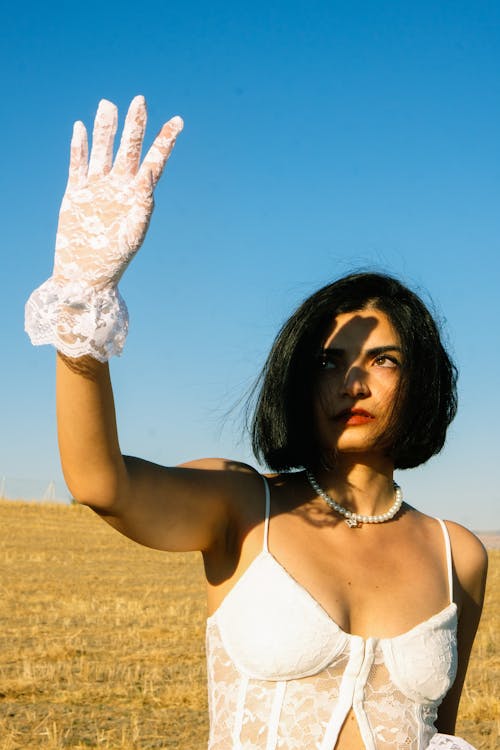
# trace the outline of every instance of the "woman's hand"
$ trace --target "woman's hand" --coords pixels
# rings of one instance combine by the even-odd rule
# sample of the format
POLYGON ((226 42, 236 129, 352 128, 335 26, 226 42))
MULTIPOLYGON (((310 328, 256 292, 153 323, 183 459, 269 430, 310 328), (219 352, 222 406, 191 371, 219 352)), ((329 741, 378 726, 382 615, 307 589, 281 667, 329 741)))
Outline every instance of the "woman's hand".
POLYGON ((118 152, 113 163, 113 146, 117 125, 117 108, 107 100, 100 101, 94 124, 91 155, 88 160, 87 132, 82 122, 76 122, 73 131, 68 184, 61 206, 57 236, 53 278, 63 284, 73 281, 84 282, 95 290, 116 285, 130 261, 141 245, 146 233, 153 209, 153 192, 183 124, 181 118, 175 117, 165 124, 141 164, 140 159, 147 118, 145 100, 141 95, 133 99, 128 111, 118 152))
POLYGON ((113 163, 113 146, 117 125, 117 111, 115 105, 105 100, 100 102, 95 120, 91 154, 88 160, 87 132, 81 122, 75 122, 71 147, 69 177, 60 212, 53 275, 40 287, 34 291, 27 303, 25 326, 33 344, 53 343, 61 353, 72 358, 88 355, 102 363, 122 351, 128 328, 128 314, 126 306, 117 289, 118 281, 143 241, 153 210, 153 192, 183 124, 181 117, 175 117, 165 124, 141 164, 140 159, 146 123, 146 106, 143 96, 138 96, 132 101, 126 119, 119 149, 113 163))

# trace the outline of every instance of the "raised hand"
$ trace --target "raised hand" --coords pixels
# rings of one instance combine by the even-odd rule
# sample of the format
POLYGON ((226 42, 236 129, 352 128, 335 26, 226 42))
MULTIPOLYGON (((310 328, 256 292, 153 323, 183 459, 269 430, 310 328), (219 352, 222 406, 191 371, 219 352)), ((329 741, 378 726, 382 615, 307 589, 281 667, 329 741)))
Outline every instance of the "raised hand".
POLYGON ((113 164, 113 146, 117 125, 117 110, 114 104, 105 100, 100 102, 95 120, 90 158, 88 160, 87 135, 83 122, 76 122, 73 133, 68 184, 61 206, 56 243, 54 278, 64 281, 85 281, 96 290, 110 284, 116 284, 144 239, 153 209, 153 190, 161 174, 183 124, 179 117, 175 117, 164 125, 141 165, 140 158, 146 123, 146 106, 143 96, 138 96, 132 101, 127 115, 119 148, 113 164))
POLYGON ((140 159, 147 117, 144 97, 134 97, 128 111, 118 152, 113 163, 113 145, 117 127, 117 108, 107 100, 100 101, 94 125, 91 155, 88 159, 87 133, 83 123, 76 121, 73 132, 68 183, 60 210, 53 276, 31 295, 26 308, 26 328, 34 344, 52 343, 66 355, 76 357, 87 353, 103 362, 121 351, 127 333, 128 317, 126 307, 115 286, 144 239, 153 209, 153 192, 184 122, 177 116, 165 124, 141 164, 140 159))

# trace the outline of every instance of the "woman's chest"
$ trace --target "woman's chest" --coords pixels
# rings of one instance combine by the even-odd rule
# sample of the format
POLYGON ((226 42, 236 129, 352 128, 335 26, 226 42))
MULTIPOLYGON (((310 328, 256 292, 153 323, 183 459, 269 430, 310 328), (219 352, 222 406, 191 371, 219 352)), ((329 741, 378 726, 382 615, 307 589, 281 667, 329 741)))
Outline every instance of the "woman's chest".
POLYGON ((438 527, 436 538, 413 538, 395 523, 392 529, 377 528, 317 527, 295 520, 275 518, 270 527, 268 539, 268 551, 290 577, 316 601, 326 613, 343 631, 365 637, 376 636, 382 638, 393 637, 408 630, 445 608, 452 599, 442 532, 438 527))

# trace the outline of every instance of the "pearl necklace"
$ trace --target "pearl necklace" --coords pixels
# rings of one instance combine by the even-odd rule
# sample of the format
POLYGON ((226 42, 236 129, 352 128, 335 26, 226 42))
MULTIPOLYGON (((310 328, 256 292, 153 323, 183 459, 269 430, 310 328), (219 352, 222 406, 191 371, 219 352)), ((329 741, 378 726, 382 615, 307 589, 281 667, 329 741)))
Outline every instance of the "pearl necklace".
POLYGON ((364 523, 382 523, 392 519, 400 510, 403 499, 403 494, 401 489, 397 483, 393 482, 395 497, 393 505, 384 514, 368 515, 358 514, 351 511, 338 503, 322 489, 311 472, 306 470, 307 478, 310 484, 315 491, 327 504, 332 509, 344 517, 346 524, 352 528, 360 526, 364 523))

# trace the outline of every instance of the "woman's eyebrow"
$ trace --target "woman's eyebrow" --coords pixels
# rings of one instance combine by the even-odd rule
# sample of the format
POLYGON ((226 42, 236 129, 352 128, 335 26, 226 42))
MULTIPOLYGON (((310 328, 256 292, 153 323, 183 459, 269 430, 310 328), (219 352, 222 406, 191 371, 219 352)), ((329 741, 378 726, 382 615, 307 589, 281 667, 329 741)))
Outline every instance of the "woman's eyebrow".
MULTIPOLYGON (((365 350, 365 353, 371 356, 375 356, 391 351, 401 352, 402 350, 400 346, 389 344, 391 345, 386 345, 372 348, 365 350)), ((330 355, 335 356, 340 356, 345 353, 346 349, 332 347, 328 347, 323 349, 321 353, 330 355)))
POLYGON ((385 346, 377 347, 366 350, 367 355, 375 356, 391 351, 402 352, 401 347, 394 345, 387 345, 385 346))

